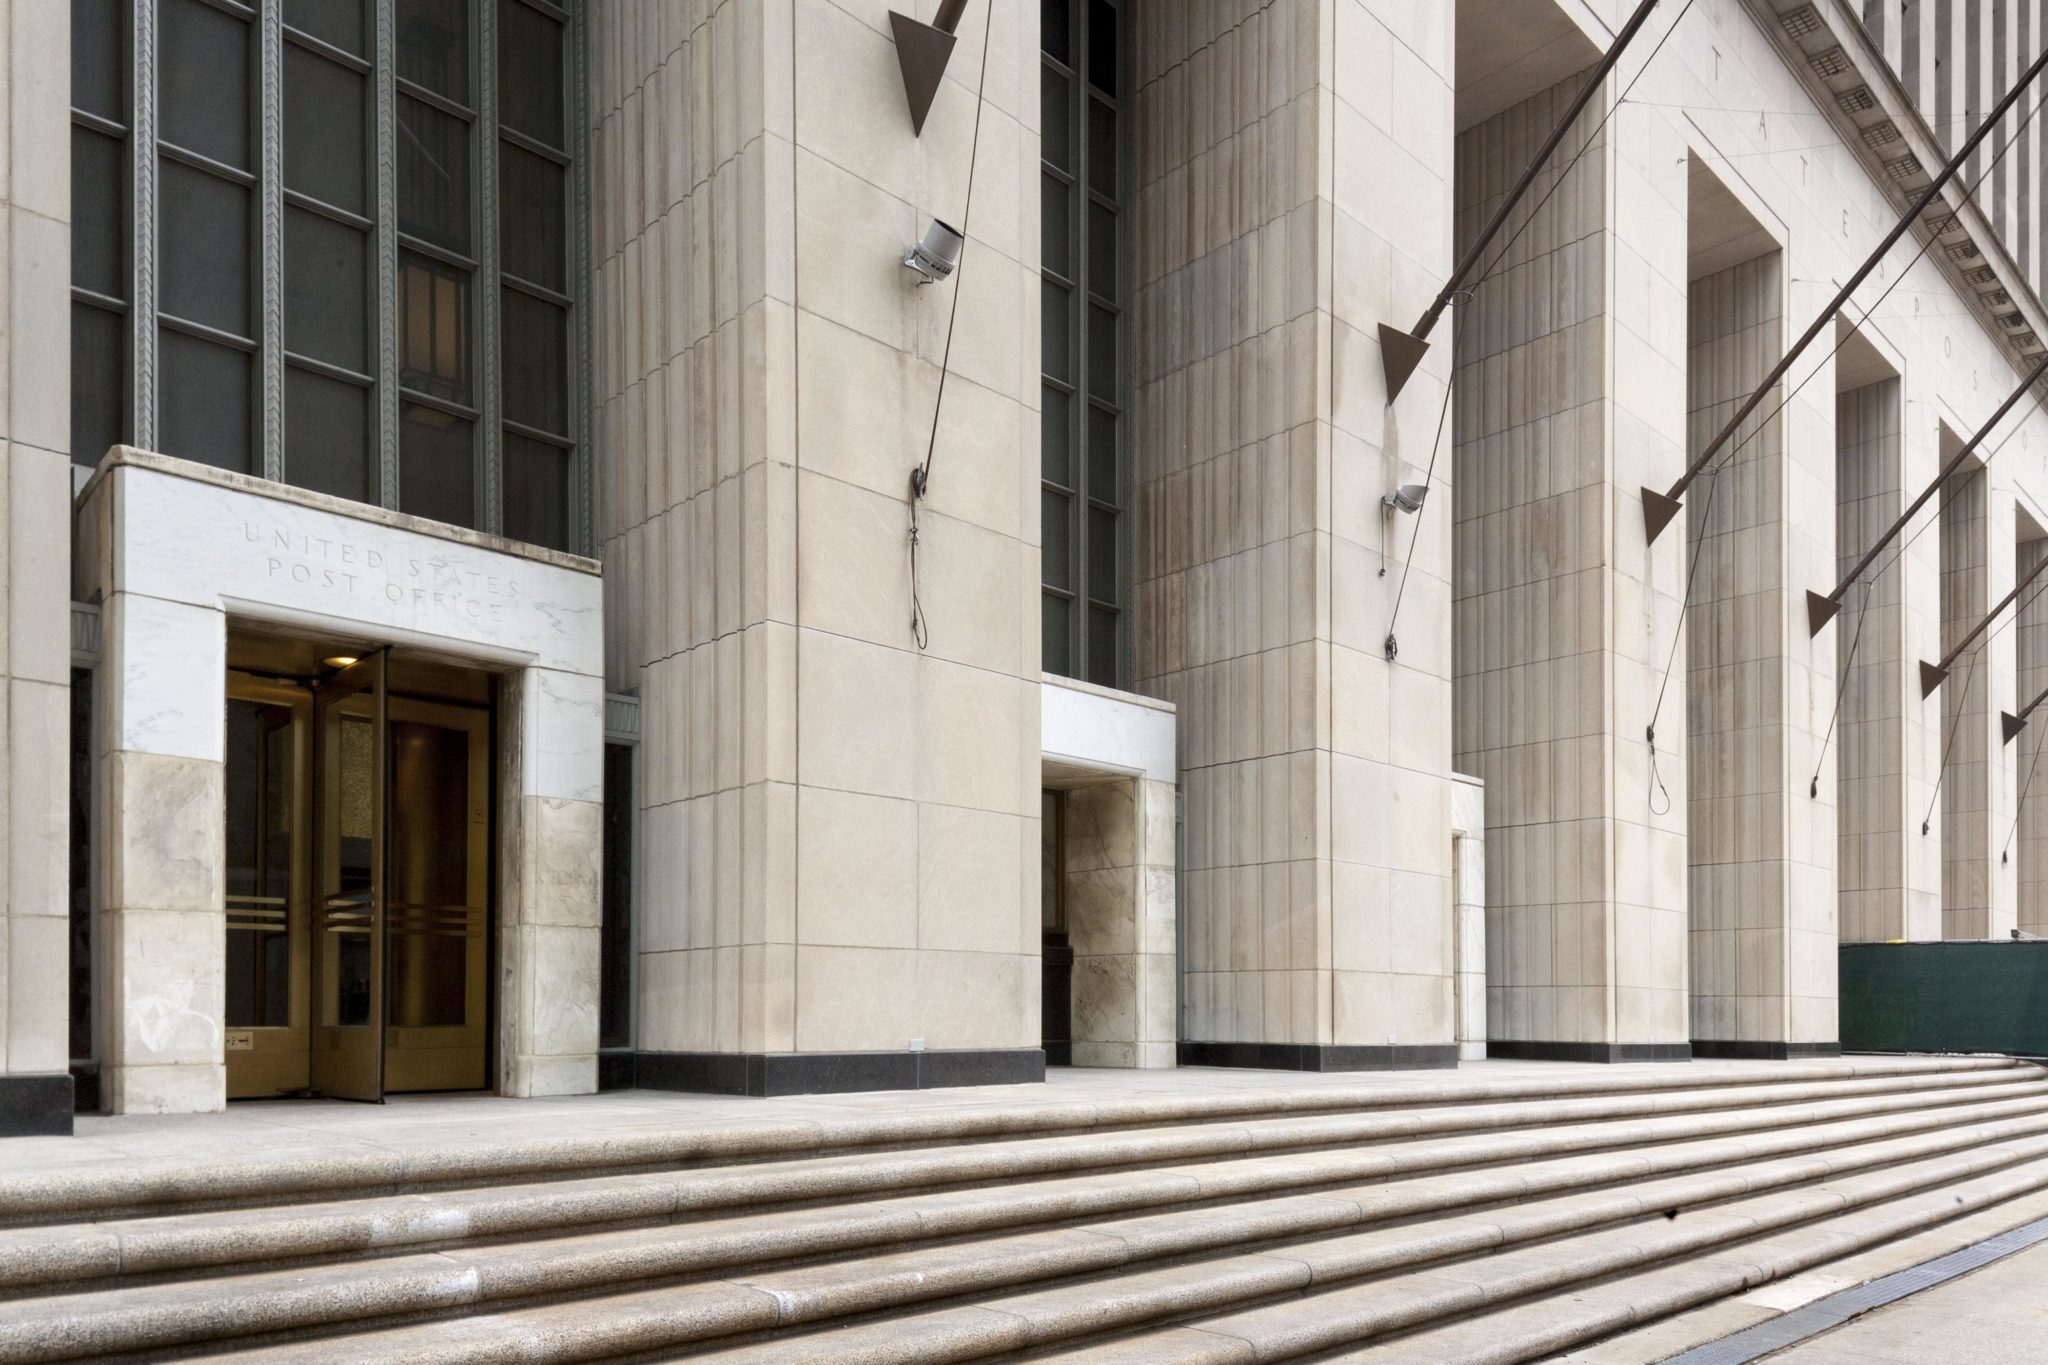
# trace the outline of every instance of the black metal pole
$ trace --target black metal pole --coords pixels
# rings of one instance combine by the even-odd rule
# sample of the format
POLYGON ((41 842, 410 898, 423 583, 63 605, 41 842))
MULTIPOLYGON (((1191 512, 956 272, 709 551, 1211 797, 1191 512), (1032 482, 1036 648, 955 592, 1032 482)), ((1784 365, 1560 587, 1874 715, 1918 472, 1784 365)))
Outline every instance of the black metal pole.
POLYGON ((1725 445, 1857 289, 2003 118, 2025 89, 2048 64, 2048 49, 2044 49, 1940 172, 1799 339, 1790 348, 1708 446, 1666 493, 1643 487, 1647 539, 1653 542, 1680 510, 1682 494, 1725 445))
POLYGON ((1973 436, 1940 470, 1933 479, 1848 572, 1837 586, 1825 596, 1808 591, 1810 635, 1816 635, 1838 613, 1841 600, 1848 589, 1881 552, 1900 534, 1906 525, 1944 485, 1949 478, 1977 449, 2026 393, 2048 373, 2048 356, 2044 356, 2022 382, 1973 436))
POLYGON ((1494 238, 1500 232, 1546 162, 1599 88, 1660 0, 1641 0, 1573 101, 1489 221, 1460 259, 1444 286, 1408 333, 1383 324, 1379 326, 1388 403, 1394 402, 1427 349, 1427 338, 1438 319, 1494 238))
POLYGON ((1929 664, 1923 660, 1920 665, 1923 698, 1932 693, 1945 679, 1952 664, 1992 623, 2019 594, 2048 568, 2048 556, 2040 562, 2015 584, 2013 588, 1953 647, 1947 652, 1938 664, 1929 664))

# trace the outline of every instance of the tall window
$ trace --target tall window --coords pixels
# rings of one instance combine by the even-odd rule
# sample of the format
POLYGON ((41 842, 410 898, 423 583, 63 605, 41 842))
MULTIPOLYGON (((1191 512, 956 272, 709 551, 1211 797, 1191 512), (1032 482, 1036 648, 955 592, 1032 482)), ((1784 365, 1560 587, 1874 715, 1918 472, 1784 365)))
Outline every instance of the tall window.
POLYGON ((576 162, 578 25, 551 0, 77 0, 73 7, 74 311, 73 458, 92 465, 116 440, 559 549, 588 546, 582 317, 576 303, 585 249, 576 162))
POLYGON ((1129 570, 1127 363, 1129 140, 1119 109, 1129 0, 1041 0, 1042 436, 1041 532, 1043 668, 1110 687, 1127 685, 1129 570))

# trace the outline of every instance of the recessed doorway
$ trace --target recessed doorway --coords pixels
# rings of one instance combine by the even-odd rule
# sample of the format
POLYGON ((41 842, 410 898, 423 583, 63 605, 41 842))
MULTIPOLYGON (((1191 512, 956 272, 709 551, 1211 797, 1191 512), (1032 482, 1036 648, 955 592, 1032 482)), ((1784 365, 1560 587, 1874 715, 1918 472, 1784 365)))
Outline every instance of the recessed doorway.
POLYGON ((492 809, 491 680, 488 675, 390 651, 231 630, 226 695, 226 810, 225 1062, 230 1099, 309 1095, 375 1101, 390 1093, 482 1089, 489 1085, 492 809))

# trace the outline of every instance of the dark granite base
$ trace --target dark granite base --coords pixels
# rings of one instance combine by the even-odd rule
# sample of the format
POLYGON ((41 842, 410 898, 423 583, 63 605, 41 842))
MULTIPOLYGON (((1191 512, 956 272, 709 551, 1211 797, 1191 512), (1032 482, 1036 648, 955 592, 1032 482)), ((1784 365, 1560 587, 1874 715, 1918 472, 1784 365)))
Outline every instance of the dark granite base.
POLYGON ((598 1088, 600 1092, 633 1088, 635 1084, 635 1054, 629 1050, 605 1050, 598 1053, 598 1088))
POLYGON ((101 1109, 99 1068, 97 1062, 74 1062, 71 1068, 73 1083, 73 1113, 99 1113, 101 1109))
POLYGON ((1226 1067, 1321 1072, 1436 1069, 1456 1068, 1457 1045, 1332 1045, 1182 1041, 1178 1047, 1178 1063, 1184 1066, 1226 1067))
POLYGON ((1694 1056, 1693 1047, 1690 1043, 1626 1043, 1558 1042, 1535 1040, 1489 1040, 1487 1045, 1488 1058, 1547 1061, 1609 1063, 1652 1062, 1686 1062, 1694 1056))
POLYGON ((1034 1083, 1045 1079, 1046 1053, 1033 1049, 863 1053, 736 1054, 639 1051, 633 1058, 633 1084, 640 1088, 755 1096, 769 1096, 1034 1083))
POLYGON ((70 1136, 73 1131, 73 1080, 68 1072, 52 1073, 0 1074, 0 1138, 18 1136, 70 1136))
POLYGON ((1807 1043, 1793 1043, 1694 1039, 1691 1045, 1694 1057, 1704 1058, 1746 1060, 1791 1060, 1840 1057, 1842 1050, 1839 1041, 1807 1043))

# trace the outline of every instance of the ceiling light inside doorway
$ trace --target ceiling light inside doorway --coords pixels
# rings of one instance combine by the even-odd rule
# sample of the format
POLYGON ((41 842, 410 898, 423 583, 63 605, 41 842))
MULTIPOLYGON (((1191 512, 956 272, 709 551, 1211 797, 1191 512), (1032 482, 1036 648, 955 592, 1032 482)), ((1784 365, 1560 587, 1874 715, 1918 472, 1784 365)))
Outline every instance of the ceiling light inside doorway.
POLYGON ((326 666, 339 669, 351 666, 358 662, 357 656, 337 655, 325 658, 321 661, 326 666))

